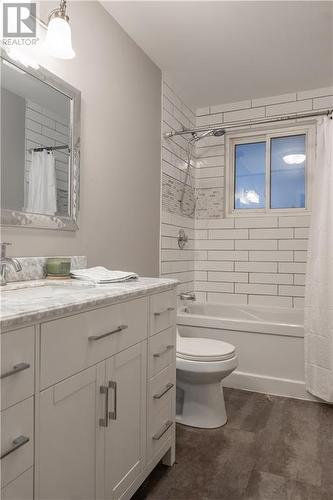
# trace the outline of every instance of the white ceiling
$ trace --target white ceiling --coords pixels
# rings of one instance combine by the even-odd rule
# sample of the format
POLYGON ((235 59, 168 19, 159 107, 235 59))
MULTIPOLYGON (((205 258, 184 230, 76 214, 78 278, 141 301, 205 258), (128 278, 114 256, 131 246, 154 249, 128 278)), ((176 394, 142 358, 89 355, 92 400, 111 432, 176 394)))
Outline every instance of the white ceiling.
POLYGON ((175 1, 124 1, 120 2, 106 1, 101 2, 107 10, 159 67, 167 73, 186 102, 195 107, 269 96, 333 85, 333 1, 175 1))

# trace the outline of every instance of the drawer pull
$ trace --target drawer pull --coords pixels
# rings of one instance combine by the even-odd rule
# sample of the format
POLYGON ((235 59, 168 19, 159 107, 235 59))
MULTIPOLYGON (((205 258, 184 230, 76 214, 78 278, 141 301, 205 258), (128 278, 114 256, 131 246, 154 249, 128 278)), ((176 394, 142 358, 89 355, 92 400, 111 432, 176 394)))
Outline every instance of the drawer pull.
POLYGON ((154 312, 155 317, 156 316, 159 316, 163 314, 163 313, 170 312, 175 310, 175 307, 169 307, 163 310, 158 312, 154 312))
POLYGON ((5 458, 7 456, 25 444, 30 441, 30 438, 22 435, 12 441, 12 447, 1 455, 0 458, 1 459, 5 458))
POLYGON ((128 328, 128 325, 120 325, 119 327, 114 330, 113 330, 110 332, 96 336, 90 336, 89 335, 88 340, 92 341, 96 341, 104 338, 116 333, 118 333, 128 328))
POLYGON ((108 407, 109 391, 107 386, 100 386, 100 394, 105 394, 105 403, 104 418, 100 418, 99 421, 99 425, 102 427, 108 427, 108 407))
POLYGON ((114 392, 114 398, 113 411, 110 411, 108 414, 109 419, 112 420, 116 420, 117 418, 117 382, 113 381, 109 381, 109 388, 112 388, 114 392))
POLYGON ((170 389, 174 387, 174 384, 172 383, 168 383, 165 387, 164 389, 163 389, 158 393, 153 396, 154 399, 161 399, 170 389))
POLYGON ((30 364, 29 363, 21 362, 23 363, 19 363, 13 366, 13 369, 0 375, 0 379, 3 379, 9 376, 13 375, 29 368, 30 368, 30 364))
POLYGON ((153 435, 153 439, 155 440, 159 440, 167 431, 173 424, 173 421, 168 420, 163 426, 157 433, 153 435))
POLYGON ((168 345, 161 351, 153 354, 153 357, 158 357, 156 358, 160 357, 169 350, 175 347, 173 346, 175 345, 168 345))

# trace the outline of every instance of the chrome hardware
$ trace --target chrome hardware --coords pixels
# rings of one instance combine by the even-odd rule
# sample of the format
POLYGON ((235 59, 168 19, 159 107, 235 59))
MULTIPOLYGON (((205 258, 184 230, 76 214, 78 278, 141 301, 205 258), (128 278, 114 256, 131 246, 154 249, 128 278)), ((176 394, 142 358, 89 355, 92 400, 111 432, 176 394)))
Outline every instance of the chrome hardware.
POLYGON ((21 363, 19 363, 13 366, 13 369, 0 375, 0 379, 3 379, 10 376, 20 372, 29 368, 31 364, 23 362, 21 363))
POLYGON ((2 454, 1 453, 0 459, 2 459, 4 458, 16 450, 21 447, 25 444, 30 441, 30 438, 22 435, 12 441, 12 445, 14 445, 8 450, 2 454))
POLYGON ((168 420, 163 426, 160 431, 153 435, 153 439, 155 440, 159 440, 167 431, 173 424, 173 421, 168 420))
POLYGON ((128 325, 120 325, 119 327, 112 331, 107 333, 96 336, 89 336, 88 339, 90 341, 96 341, 104 338, 116 333, 118 333, 128 328, 128 325))
POLYGON ((0 271, 0 286, 3 286, 7 284, 7 270, 8 266, 11 266, 17 272, 21 271, 22 269, 20 262, 15 258, 7 257, 6 254, 6 247, 11 245, 11 243, 6 242, 2 242, 4 243, 1 243, 1 248, 0 271))
POLYGON ((163 390, 162 390, 158 393, 153 396, 154 399, 161 399, 168 391, 174 387, 174 384, 172 383, 168 383, 163 390))
POLYGON ((109 388, 113 389, 114 393, 114 397, 113 410, 108 413, 108 418, 111 420, 116 420, 117 418, 117 382, 113 381, 109 381, 109 388))
POLYGON ((180 229, 178 233, 177 239, 178 245, 181 250, 183 250, 185 246, 188 241, 188 237, 183 229, 180 229))
POLYGON ((175 307, 169 307, 163 310, 158 312, 154 312, 155 317, 156 316, 159 316, 163 314, 163 313, 170 312, 171 312, 175 310, 175 307))
POLYGON ((105 394, 105 403, 104 418, 100 418, 99 421, 99 425, 102 427, 108 427, 108 411, 109 401, 108 403, 109 397, 109 391, 107 386, 100 386, 100 394, 105 394))
POLYGON ((195 293, 193 292, 188 292, 190 293, 182 292, 184 293, 180 293, 179 296, 180 300, 188 300, 195 301, 196 299, 195 293))
POLYGON ((153 357, 159 357, 169 350, 175 347, 173 346, 175 345, 168 345, 161 351, 153 354, 153 357))

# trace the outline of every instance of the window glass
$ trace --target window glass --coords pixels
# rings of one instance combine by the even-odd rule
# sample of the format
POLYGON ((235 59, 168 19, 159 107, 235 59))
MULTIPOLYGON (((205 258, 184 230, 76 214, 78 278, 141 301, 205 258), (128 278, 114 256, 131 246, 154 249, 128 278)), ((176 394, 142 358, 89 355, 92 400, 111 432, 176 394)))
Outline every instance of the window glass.
POLYGON ((305 164, 306 162, 305 135, 280 137, 271 139, 271 209, 288 208, 305 208, 305 164))
POLYGON ((254 142, 256 143, 238 144, 235 147, 235 188, 234 209, 256 209, 265 208, 265 173, 266 151, 266 142, 254 142))

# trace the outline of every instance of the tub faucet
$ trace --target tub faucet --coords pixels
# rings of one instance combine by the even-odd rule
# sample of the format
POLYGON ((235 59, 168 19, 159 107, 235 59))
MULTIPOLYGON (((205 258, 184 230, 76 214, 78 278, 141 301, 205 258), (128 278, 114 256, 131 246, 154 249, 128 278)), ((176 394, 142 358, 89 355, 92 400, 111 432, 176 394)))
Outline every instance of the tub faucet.
POLYGON ((20 262, 15 258, 7 257, 6 254, 6 247, 12 243, 3 242, 2 244, 1 242, 1 248, 0 271, 0 286, 3 286, 7 284, 7 269, 10 265, 17 272, 21 271, 22 269, 20 262))
POLYGON ((181 300, 188 300, 195 301, 196 299, 195 293, 193 292, 186 293, 184 292, 182 293, 180 293, 179 296, 181 300))

